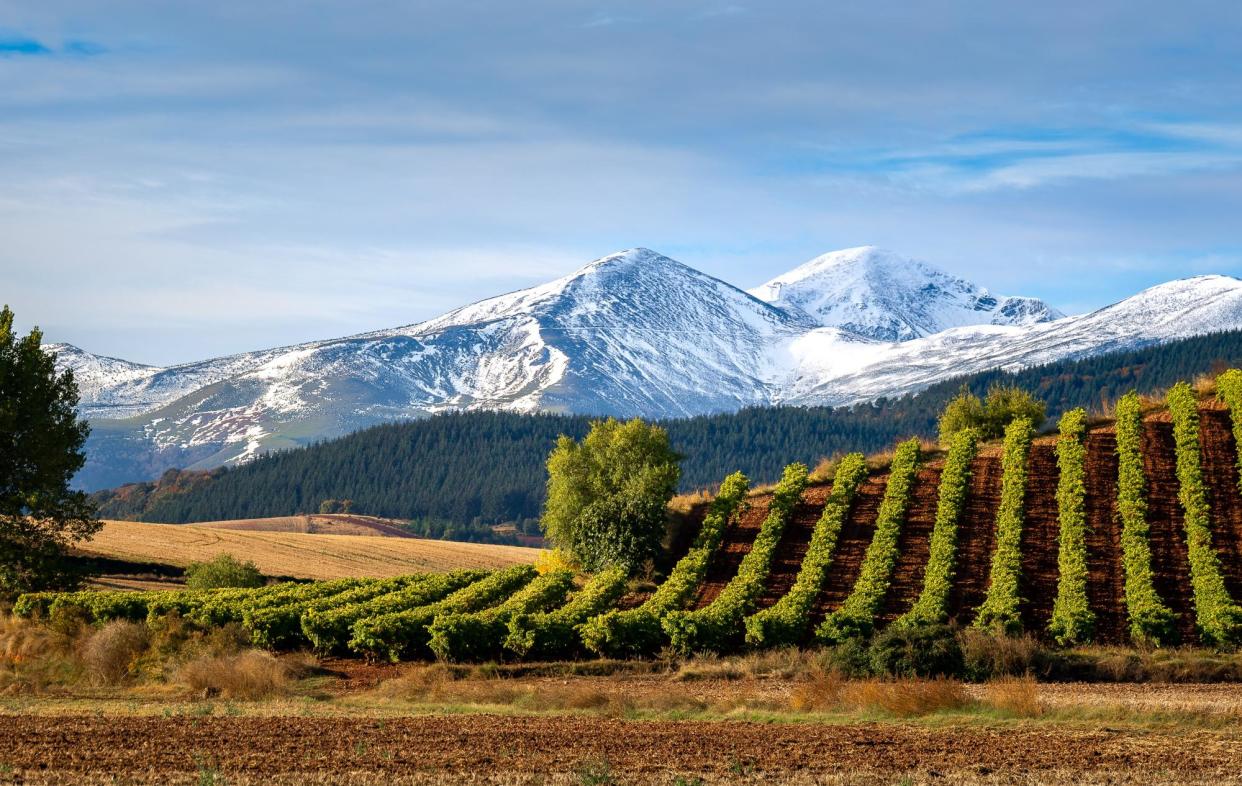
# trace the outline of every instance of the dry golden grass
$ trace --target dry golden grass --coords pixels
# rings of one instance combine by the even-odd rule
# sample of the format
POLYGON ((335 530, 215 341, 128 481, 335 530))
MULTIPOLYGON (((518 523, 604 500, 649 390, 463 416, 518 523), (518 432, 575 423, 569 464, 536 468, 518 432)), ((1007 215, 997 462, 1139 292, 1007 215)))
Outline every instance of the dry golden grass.
POLYGON ((255 700, 288 694, 294 682, 313 666, 310 662, 288 658, 278 658, 265 650, 247 650, 236 654, 206 655, 184 663, 176 672, 175 682, 205 697, 218 696, 229 699, 255 700))
POLYGON ((958 681, 944 678, 930 679, 911 678, 888 680, 880 679, 846 680, 834 671, 821 671, 790 692, 789 707, 796 712, 856 712, 887 715, 904 718, 924 716, 943 711, 962 710, 971 706, 971 699, 964 685, 958 681))
POLYGON ((408 533, 398 528, 392 520, 379 517, 350 514, 309 514, 307 515, 197 522, 193 526, 221 529, 260 532, 283 532, 309 534, 353 535, 378 537, 413 537, 408 533))
POLYGON ((1031 718, 1043 715, 1045 708, 1040 697, 1041 693, 1040 686, 1034 678, 1029 677, 1003 677, 988 683, 984 687, 983 704, 1009 717, 1031 718))
POLYGON ((247 532, 189 525, 172 525, 108 520, 101 531, 79 549, 85 553, 125 560, 181 565, 208 560, 225 551, 256 563, 263 574, 318 579, 350 577, 383 577, 423 571, 442 571, 460 568, 497 568, 520 563, 534 563, 542 550, 515 546, 466 543, 425 539, 387 538, 351 535, 318 535, 278 532, 247 532))

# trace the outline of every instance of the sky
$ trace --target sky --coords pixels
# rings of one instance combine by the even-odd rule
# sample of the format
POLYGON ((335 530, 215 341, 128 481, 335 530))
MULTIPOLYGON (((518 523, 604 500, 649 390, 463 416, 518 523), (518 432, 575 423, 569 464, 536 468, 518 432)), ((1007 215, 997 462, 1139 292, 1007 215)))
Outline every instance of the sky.
POLYGON ((833 248, 873 244, 930 262, 1002 293, 1041 296, 1070 314, 1090 310, 1169 279, 1205 273, 1242 274, 1242 4, 1228 1, 859 2, 395 2, 326 0, 169 3, 159 0, 0 2, 0 298, 17 312, 17 324, 98 353, 161 365, 417 322, 473 300, 549 280, 616 250, 644 245, 746 289, 833 248))

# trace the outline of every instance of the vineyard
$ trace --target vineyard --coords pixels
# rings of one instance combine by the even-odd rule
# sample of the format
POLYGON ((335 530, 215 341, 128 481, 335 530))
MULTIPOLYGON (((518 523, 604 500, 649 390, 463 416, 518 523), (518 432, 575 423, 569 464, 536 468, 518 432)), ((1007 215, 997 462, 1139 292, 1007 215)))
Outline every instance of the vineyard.
POLYGON ((775 488, 756 494, 740 472, 725 479, 715 500, 694 512, 699 531, 689 549, 654 590, 636 590, 623 570, 611 569, 589 576, 528 565, 380 578, 275 584, 255 589, 42 593, 20 596, 13 610, 22 617, 50 619, 71 615, 91 624, 177 615, 196 625, 240 624, 257 645, 279 649, 303 648, 380 660, 431 659, 462 661, 654 656, 659 653, 729 652, 788 645, 838 644, 889 627, 910 631, 948 624, 1003 634, 1029 633, 1056 644, 1234 645, 1242 642, 1242 454, 1242 372, 1228 371, 1216 381, 1217 398, 1201 399, 1185 383, 1172 388, 1162 408, 1129 394, 1118 402, 1113 422, 1091 424, 1081 409, 1063 414, 1055 433, 1039 435, 1025 419, 1012 422, 1000 443, 984 443, 971 428, 957 433, 941 452, 929 452, 915 440, 899 444, 884 467, 871 468, 859 453, 839 459, 831 482, 811 482, 805 465, 791 464, 775 488))

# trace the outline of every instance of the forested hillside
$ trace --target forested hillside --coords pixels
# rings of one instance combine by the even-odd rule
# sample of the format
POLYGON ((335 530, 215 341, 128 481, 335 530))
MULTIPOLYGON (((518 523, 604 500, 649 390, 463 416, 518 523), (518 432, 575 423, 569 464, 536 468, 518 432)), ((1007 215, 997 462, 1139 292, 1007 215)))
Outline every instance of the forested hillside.
MULTIPOLYGON (((418 520, 428 534, 443 534, 445 527, 532 520, 539 514, 545 481, 544 461, 558 434, 581 437, 590 425, 587 417, 474 412, 380 426, 311 447, 271 454, 240 467, 199 474, 190 483, 184 473, 169 473, 167 482, 136 484, 96 494, 104 517, 171 522, 185 522, 286 515, 315 511, 324 499, 351 499, 354 512, 418 520)), ((674 447, 684 455, 682 488, 708 487, 738 468, 760 483, 775 480, 789 461, 815 462, 822 457, 850 450, 872 451, 890 447, 899 437, 935 435, 935 421, 947 400, 964 384, 980 394, 997 382, 1020 385, 1047 401, 1052 417, 1073 406, 1099 410, 1130 389, 1144 392, 1166 388, 1180 379, 1242 363, 1242 332, 1232 331, 1139 350, 1035 367, 1014 373, 990 372, 941 383, 913 396, 844 408, 766 408, 666 422, 674 447)))

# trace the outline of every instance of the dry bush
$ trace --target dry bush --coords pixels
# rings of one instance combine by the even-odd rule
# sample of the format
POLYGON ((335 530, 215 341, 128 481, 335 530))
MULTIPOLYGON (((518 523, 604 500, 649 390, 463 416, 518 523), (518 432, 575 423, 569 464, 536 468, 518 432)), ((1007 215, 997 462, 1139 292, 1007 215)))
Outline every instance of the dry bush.
POLYGON ((679 663, 676 670, 672 676, 672 680, 684 682, 708 680, 737 680, 745 677, 745 671, 737 659, 731 658, 726 658, 710 653, 704 653, 679 663))
POLYGON ((925 679, 910 678, 895 680, 863 680, 844 684, 840 696, 842 705, 847 709, 864 712, 879 712, 900 717, 913 717, 926 715, 941 711, 962 709, 970 705, 969 697, 960 681, 945 678, 925 679))
POLYGON ((839 453, 829 457, 821 458, 810 472, 808 478, 811 483, 826 483, 831 482, 834 477, 842 457, 839 453))
POLYGON ((1039 641, 1028 634, 1020 636, 1009 636, 969 627, 958 633, 967 675, 975 679, 986 679, 1003 676, 1020 676, 1038 672, 1046 666, 1047 652, 1039 641))
POLYGON ((993 709, 1008 716, 1026 718, 1038 717, 1044 713, 1044 705, 1040 699, 1039 684, 1032 677, 1002 677, 986 684, 984 690, 984 703, 993 709))
POLYGON ((259 650, 248 650, 235 655, 206 655, 184 663, 176 672, 174 680, 195 692, 208 697, 217 696, 234 699, 255 700, 288 693, 294 680, 299 677, 297 665, 278 658, 267 652, 259 650))
POLYGON ((833 711, 841 708, 841 695, 846 682, 840 673, 834 670, 817 670, 811 674, 809 680, 795 687, 791 693, 789 701, 791 709, 798 712, 819 711, 833 711))
POLYGON ((866 457, 866 463, 869 471, 876 472, 887 470, 891 464, 894 454, 894 449, 889 449, 871 454, 866 457))
POLYGON ((32 621, 10 615, 0 616, 0 693, 39 693, 51 687, 71 684, 79 679, 81 671, 79 662, 73 655, 73 640, 71 636, 32 621))
POLYGON ((695 506, 710 503, 716 495, 715 490, 703 488, 673 496, 668 504, 668 508, 677 514, 688 514, 695 506))
POLYGON ((132 677, 139 659, 147 649, 150 639, 146 625, 127 621, 113 621, 100 628, 90 631, 83 639, 79 648, 79 654, 87 673, 96 685, 115 685, 132 677))

